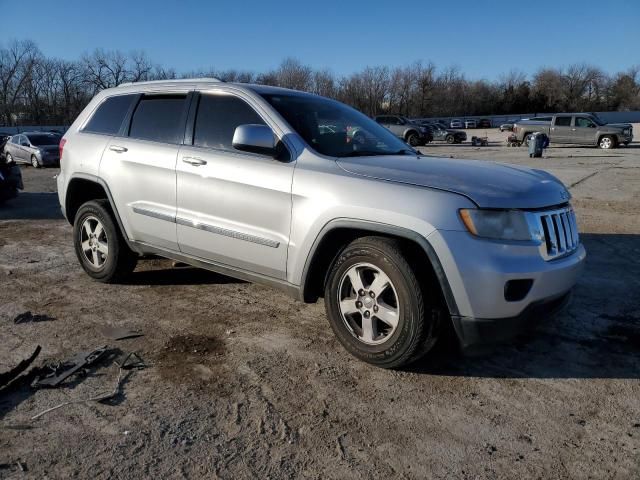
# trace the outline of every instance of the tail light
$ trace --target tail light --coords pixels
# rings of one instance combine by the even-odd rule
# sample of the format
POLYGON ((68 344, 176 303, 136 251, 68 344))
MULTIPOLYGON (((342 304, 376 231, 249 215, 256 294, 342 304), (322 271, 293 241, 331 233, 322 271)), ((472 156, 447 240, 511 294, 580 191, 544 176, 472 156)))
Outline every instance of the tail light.
POLYGON ((67 139, 63 138, 60 140, 59 147, 59 156, 61 162, 62 158, 64 146, 66 144, 66 140, 67 139))

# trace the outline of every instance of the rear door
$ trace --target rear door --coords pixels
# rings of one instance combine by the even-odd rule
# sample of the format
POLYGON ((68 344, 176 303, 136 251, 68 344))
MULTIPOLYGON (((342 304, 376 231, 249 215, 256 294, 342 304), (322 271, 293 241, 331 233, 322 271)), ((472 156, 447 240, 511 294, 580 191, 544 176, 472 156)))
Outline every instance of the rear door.
POLYGON ((27 139, 25 135, 18 135, 13 138, 15 138, 15 142, 12 149, 12 155, 16 161, 24 162, 27 161, 27 157, 26 148, 23 144, 28 143, 27 139))
POLYGON ((176 232, 176 162, 178 150, 183 137, 190 96, 185 93, 170 94, 147 94, 139 96, 132 105, 119 135, 112 137, 105 149, 100 166, 100 176, 107 181, 122 220, 131 239, 165 249, 178 251, 176 232))
POLYGON ((551 126, 550 133, 550 139, 555 143, 573 143, 575 142, 573 134, 572 120, 572 116, 556 116, 555 120, 551 126))
POLYGON ((289 239, 292 203, 291 187, 295 162, 275 160, 269 156, 238 151, 231 145, 236 126, 247 124, 270 124, 270 119, 249 99, 234 93, 219 90, 199 94, 194 101, 189 117, 189 125, 194 124, 193 129, 188 128, 184 146, 180 149, 177 167, 177 227, 179 247, 184 253, 223 265, 280 279, 286 278, 286 262, 289 239))

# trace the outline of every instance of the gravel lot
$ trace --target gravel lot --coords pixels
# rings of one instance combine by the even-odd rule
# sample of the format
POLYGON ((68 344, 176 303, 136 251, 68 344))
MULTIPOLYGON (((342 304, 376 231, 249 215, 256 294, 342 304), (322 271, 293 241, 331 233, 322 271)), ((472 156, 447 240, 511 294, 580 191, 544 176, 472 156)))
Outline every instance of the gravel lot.
POLYGON ((383 371, 355 360, 342 349, 328 327, 322 303, 305 306, 273 290, 190 268, 175 268, 166 260, 143 260, 127 285, 101 285, 83 273, 72 250, 71 228, 59 215, 53 170, 22 169, 27 192, 0 210, 0 373, 12 368, 39 344, 43 348, 36 365, 107 344, 124 352, 137 351, 149 368, 132 372, 122 383, 120 393, 108 402, 71 404, 32 421, 31 416, 65 401, 87 398, 113 389, 119 371, 109 358, 84 378, 57 389, 33 390, 21 383, 0 394, 0 478, 378 478, 639 478, 640 463, 640 143, 612 151, 568 147, 548 149, 543 159, 529 159, 524 148, 505 148, 501 142, 508 135, 490 131, 490 146, 432 144, 422 149, 428 155, 489 159, 549 169, 570 187, 589 258, 569 309, 553 320, 541 318, 536 332, 481 357, 461 357, 451 342, 443 342, 434 353, 405 371, 383 371), (142 330, 143 337, 115 342, 99 333, 105 324, 142 330), (54 320, 14 325, 14 316, 26 311, 53 316, 54 320))

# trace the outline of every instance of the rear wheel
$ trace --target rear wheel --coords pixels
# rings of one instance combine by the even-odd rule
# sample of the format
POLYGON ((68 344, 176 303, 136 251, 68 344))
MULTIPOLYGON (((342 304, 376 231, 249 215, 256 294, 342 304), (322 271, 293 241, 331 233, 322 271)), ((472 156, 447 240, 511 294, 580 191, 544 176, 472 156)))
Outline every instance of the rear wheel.
POLYGON ((598 144, 601 149, 610 149, 615 147, 615 138, 611 136, 607 135, 603 136, 602 136, 598 144))
POLYGON ((426 353, 435 343, 439 329, 439 317, 432 315, 432 306, 436 297, 423 290, 415 271, 406 260, 397 241, 381 237, 364 237, 353 242, 340 254, 332 267, 325 289, 325 305, 329 322, 339 341, 351 354, 364 361, 383 368, 396 368, 416 360, 426 353))
POLYGON ((446 143, 451 144, 455 143, 455 139, 454 135, 448 134, 445 138, 446 143))
POLYGON ((108 200, 93 200, 82 205, 76 215, 74 223, 74 245, 77 256, 83 268, 92 278, 105 283, 114 283, 121 280, 133 271, 137 262, 137 254, 129 249, 119 229, 114 221, 108 200))
POLYGON ((34 168, 38 168, 41 166, 35 155, 32 155, 31 158, 31 164, 34 168))

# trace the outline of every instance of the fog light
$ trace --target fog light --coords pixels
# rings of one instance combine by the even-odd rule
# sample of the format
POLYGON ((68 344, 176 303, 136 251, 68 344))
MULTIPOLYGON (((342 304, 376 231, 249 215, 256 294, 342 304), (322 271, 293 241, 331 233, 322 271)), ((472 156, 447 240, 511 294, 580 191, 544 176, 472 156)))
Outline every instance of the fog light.
POLYGON ((516 280, 510 280, 505 283, 504 292, 504 296, 506 301, 512 302, 519 301, 525 298, 529 292, 533 284, 533 279, 518 279, 516 280))

